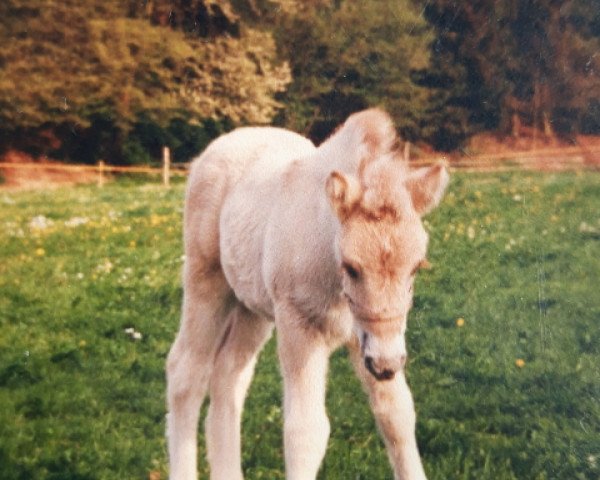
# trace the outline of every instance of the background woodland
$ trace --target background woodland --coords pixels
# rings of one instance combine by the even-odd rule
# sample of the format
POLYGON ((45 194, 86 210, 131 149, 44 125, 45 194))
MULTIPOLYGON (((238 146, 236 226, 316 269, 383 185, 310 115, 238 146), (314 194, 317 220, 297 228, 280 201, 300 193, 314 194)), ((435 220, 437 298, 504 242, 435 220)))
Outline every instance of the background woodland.
POLYGON ((15 151, 71 162, 94 163, 101 159, 117 164, 148 163, 159 158, 162 145, 170 145, 175 161, 188 161, 214 137, 239 125, 273 124, 297 130, 319 143, 350 113, 375 104, 390 111, 403 139, 444 152, 463 149, 472 137, 483 132, 513 140, 533 132, 541 138, 575 142, 579 134, 600 134, 600 0, 511 0, 371 0, 356 2, 345 0, 87 0, 3 0, 0 7, 0 154, 15 151))

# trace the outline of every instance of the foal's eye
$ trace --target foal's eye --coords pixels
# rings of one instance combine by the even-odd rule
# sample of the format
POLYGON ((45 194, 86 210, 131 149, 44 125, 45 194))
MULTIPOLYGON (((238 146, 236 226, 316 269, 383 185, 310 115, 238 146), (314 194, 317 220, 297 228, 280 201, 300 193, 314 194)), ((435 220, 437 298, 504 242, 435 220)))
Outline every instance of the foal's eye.
POLYGON ((357 268, 345 262, 342 265, 342 267, 350 278, 354 280, 356 280, 359 278, 360 274, 357 268))

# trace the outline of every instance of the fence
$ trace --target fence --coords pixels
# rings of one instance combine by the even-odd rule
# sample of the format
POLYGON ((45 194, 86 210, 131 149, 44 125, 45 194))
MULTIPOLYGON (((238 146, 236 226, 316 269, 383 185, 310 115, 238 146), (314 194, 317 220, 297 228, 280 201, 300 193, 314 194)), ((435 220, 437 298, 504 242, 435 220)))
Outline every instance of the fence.
MULTIPOLYGON (((580 147, 569 147, 567 148, 545 149, 517 152, 504 152, 473 156, 463 155, 462 157, 445 160, 451 171, 476 172, 501 172, 515 170, 596 170, 600 171, 600 148, 584 149, 580 147)), ((123 173, 132 174, 144 174, 161 176, 163 185, 169 186, 172 176, 187 176, 189 164, 172 164, 169 150, 166 146, 163 150, 163 160, 161 166, 121 166, 111 165, 101 161, 96 165, 81 165, 50 163, 12 163, 0 162, 0 170, 7 169, 35 170, 41 168, 48 170, 79 172, 96 172, 98 186, 104 186, 107 175, 123 173)), ((440 157, 430 157, 410 160, 410 165, 415 167, 430 165, 440 161, 440 157)), ((403 151, 406 158, 411 154, 408 147, 403 151)))
POLYGON ((170 179, 174 176, 187 176, 188 164, 172 165, 170 157, 170 150, 164 146, 162 165, 156 167, 144 165, 136 166, 124 166, 110 165, 103 161, 99 161, 96 165, 83 165, 52 163, 16 163, 0 162, 0 171, 4 169, 31 170, 35 170, 44 169, 48 171, 79 172, 95 173, 97 178, 97 183, 100 187, 104 186, 108 175, 121 173, 132 174, 137 174, 160 175, 165 186, 170 186, 170 179))
MULTIPOLYGON (((549 148, 515 152, 500 152, 491 154, 473 155, 464 154, 460 157, 452 159, 449 163, 450 170, 469 172, 499 172, 515 170, 539 170, 543 171, 554 170, 600 170, 600 147, 589 148, 576 147, 549 148)), ((410 162, 412 166, 429 165, 439 161, 437 157, 418 159, 410 162)))

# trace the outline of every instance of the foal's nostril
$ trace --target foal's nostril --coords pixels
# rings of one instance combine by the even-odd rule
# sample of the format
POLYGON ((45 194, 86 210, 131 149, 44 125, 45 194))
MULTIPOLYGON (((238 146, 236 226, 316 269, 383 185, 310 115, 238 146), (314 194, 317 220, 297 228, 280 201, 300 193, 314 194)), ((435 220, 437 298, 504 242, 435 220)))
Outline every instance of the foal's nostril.
POLYGON ((378 370, 375 365, 372 357, 366 355, 365 360, 365 366, 370 373, 379 381, 385 381, 393 379, 396 373, 393 370, 387 369, 378 370))

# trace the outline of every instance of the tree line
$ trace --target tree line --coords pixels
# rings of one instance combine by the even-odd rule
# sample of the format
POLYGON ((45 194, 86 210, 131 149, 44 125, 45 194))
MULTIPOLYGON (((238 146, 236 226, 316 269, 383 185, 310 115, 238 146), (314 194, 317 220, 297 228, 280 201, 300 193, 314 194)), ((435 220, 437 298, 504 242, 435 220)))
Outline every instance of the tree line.
POLYGON ((4 0, 0 7, 0 152, 12 149, 69 161, 93 163, 103 158, 115 163, 146 163, 158 157, 162 144, 171 146, 175 161, 187 161, 218 134, 244 124, 273 124, 291 128, 321 142, 350 112, 380 104, 393 115, 402 138, 444 150, 459 149, 474 134, 487 131, 517 137, 529 127, 548 137, 574 138, 577 134, 600 134, 600 0, 368 0, 357 2, 346 0, 99 0, 78 1, 4 0))

